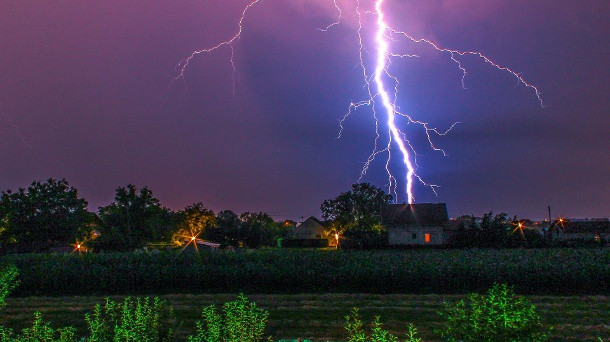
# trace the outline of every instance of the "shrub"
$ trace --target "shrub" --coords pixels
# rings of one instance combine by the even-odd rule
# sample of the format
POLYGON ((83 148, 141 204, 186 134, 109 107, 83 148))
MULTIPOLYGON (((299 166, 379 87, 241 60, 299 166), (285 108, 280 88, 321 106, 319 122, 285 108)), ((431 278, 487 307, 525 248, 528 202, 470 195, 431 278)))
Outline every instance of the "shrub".
POLYGON ((42 315, 39 311, 34 314, 35 318, 32 327, 23 329, 20 335, 15 335, 11 329, 0 327, 0 342, 73 342, 77 341, 75 334, 75 328, 72 327, 60 328, 56 330, 52 328, 48 322, 43 322, 42 315))
POLYGON ((173 310, 157 297, 151 303, 149 298, 136 298, 135 301, 128 297, 124 299, 123 303, 117 303, 107 299, 106 304, 102 307, 97 304, 92 315, 86 314, 85 318, 89 327, 90 337, 87 341, 94 342, 151 341, 171 341, 174 333, 173 324, 175 323, 173 317, 173 310))
POLYGON ((440 316, 446 319, 446 327, 439 332, 446 341, 543 341, 547 339, 549 333, 542 328, 540 317, 535 311, 535 307, 522 297, 515 296, 513 290, 505 284, 495 284, 485 295, 471 294, 466 301, 462 300, 454 305, 447 305, 444 312, 439 312, 440 316))
POLYGON ((235 301, 224 303, 222 310, 222 314, 217 313, 215 306, 211 305, 203 309, 203 321, 197 321, 197 334, 188 338, 189 342, 255 342, 262 341, 268 317, 268 311, 257 307, 256 303, 247 301, 249 300, 241 293, 235 301))
POLYGON ((8 295, 11 291, 15 289, 19 282, 16 279, 18 275, 19 271, 18 271, 17 267, 12 264, 8 264, 3 267, 0 271, 0 307, 6 305, 5 300, 8 295))
MULTIPOLYGON (((351 315, 346 316, 346 323, 345 328, 348 332, 348 342, 398 342, 398 338, 382 328, 382 324, 380 322, 380 317, 376 316, 372 324, 370 336, 367 335, 363 328, 363 324, 360 318, 359 309, 355 308, 351 311, 351 315)), ((419 342, 422 340, 416 337, 417 330, 411 323, 408 327, 407 338, 406 342, 419 342)))

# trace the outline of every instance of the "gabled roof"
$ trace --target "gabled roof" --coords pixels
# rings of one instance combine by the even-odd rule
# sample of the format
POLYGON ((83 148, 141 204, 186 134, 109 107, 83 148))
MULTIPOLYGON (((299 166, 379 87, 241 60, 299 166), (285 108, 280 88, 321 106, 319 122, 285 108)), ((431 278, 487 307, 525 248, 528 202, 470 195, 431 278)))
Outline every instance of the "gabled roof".
POLYGON ((411 225, 426 226, 441 226, 446 224, 449 220, 445 203, 422 203, 420 204, 390 204, 382 206, 381 211, 381 224, 388 226, 407 226, 411 225))
POLYGON ((568 234, 582 233, 599 234, 606 234, 610 233, 610 221, 605 220, 579 221, 571 221, 567 220, 563 223, 555 222, 554 226, 558 227, 563 233, 568 234))
POLYGON ((301 223, 296 226, 296 228, 298 228, 304 225, 306 226, 311 224, 313 223, 318 224, 322 226, 325 226, 325 222, 323 222, 319 220, 313 216, 311 216, 301 223))

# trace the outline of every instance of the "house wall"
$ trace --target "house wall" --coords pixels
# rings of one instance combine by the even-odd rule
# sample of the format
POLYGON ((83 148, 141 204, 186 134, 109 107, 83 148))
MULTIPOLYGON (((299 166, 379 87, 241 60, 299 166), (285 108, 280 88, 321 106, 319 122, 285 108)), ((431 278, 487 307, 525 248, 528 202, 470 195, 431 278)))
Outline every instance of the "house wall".
POLYGON ((297 226, 294 230, 294 238, 301 239, 327 238, 324 227, 318 222, 315 220, 306 219, 301 225, 297 226))
POLYGON ((389 245, 442 245, 445 241, 444 231, 442 227, 421 227, 414 226, 410 227, 388 227, 388 235, 389 245), (425 234, 430 234, 430 242, 425 241, 425 234))
POLYGON ((602 239, 606 240, 610 239, 610 234, 606 233, 607 234, 601 233, 602 234, 588 233, 557 233, 559 234, 555 234, 555 240, 564 241, 576 240, 580 240, 587 241, 587 240, 594 241, 597 234, 602 239))

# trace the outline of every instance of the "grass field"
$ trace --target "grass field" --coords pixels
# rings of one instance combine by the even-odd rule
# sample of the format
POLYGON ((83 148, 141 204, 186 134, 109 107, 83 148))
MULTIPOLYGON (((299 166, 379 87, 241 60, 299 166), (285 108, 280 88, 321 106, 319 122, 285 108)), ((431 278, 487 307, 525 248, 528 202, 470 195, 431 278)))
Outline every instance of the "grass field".
MULTIPOLYGON (((350 294, 319 294, 273 295, 250 295, 249 299, 257 303, 271 313, 267 331, 275 340, 305 338, 320 341, 344 341, 346 337, 343 327, 344 319, 352 307, 359 307, 364 318, 368 322, 376 315, 380 315, 387 328, 392 332, 398 334, 404 333, 409 322, 414 323, 424 341, 439 340, 433 330, 443 325, 436 312, 442 308, 444 301, 455 301, 463 297, 458 295, 350 294)), ((554 327, 551 341, 594 341, 598 336, 610 341, 610 298, 605 296, 526 296, 537 308, 545 324, 554 327)), ((86 329, 84 318, 85 313, 91 312, 95 304, 104 302, 104 297, 43 297, 9 298, 6 307, 1 310, 0 320, 3 325, 19 329, 31 325, 34 311, 42 311, 46 321, 51 321, 54 327, 69 325, 76 326, 80 335, 85 335, 86 329)), ((173 307, 180 326, 178 338, 184 338, 194 332, 195 323, 201 316, 201 309, 208 304, 220 304, 235 299, 235 295, 218 294, 192 295, 162 295, 173 307)), ((123 297, 110 297, 119 300, 123 297)))

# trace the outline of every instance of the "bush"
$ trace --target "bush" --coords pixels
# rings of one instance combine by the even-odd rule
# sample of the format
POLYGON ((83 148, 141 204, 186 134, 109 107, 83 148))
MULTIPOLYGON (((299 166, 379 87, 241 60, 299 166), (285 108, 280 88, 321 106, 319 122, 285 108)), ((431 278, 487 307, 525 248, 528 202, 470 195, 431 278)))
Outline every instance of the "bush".
POLYGON ((21 335, 15 335, 11 329, 0 327, 0 342, 74 342, 77 340, 75 334, 75 328, 72 327, 60 328, 56 330, 52 328, 48 322, 43 322, 42 315, 39 311, 34 314, 35 318, 32 327, 23 329, 21 335))
POLYGON ((542 328, 540 317, 535 311, 535 307, 522 297, 515 296, 513 290, 505 284, 496 284, 488 291, 486 296, 471 293, 466 301, 462 300, 454 305, 447 305, 445 311, 438 313, 447 321, 445 329, 440 331, 443 338, 448 341, 545 341, 549 333, 542 328))
POLYGON ((122 304, 114 302, 108 299, 103 308, 97 304, 92 315, 86 314, 85 318, 89 327, 90 337, 87 341, 94 342, 161 341, 171 341, 174 333, 173 324, 175 323, 173 317, 173 309, 169 307, 156 296, 151 303, 149 298, 136 298, 135 301, 128 297, 124 299, 122 304))
MULTIPOLYGON (((382 328, 382 324, 380 322, 380 317, 376 316, 372 324, 370 336, 368 336, 363 329, 363 325, 357 308, 353 308, 351 314, 351 315, 346 316, 346 323, 345 328, 348 332, 348 342, 398 342, 398 338, 382 328)), ((408 327, 407 340, 404 342, 419 342, 422 340, 416 337, 417 330, 411 323, 408 327)))
POLYGON ((6 297, 16 288, 19 283, 16 279, 19 273, 17 267, 12 264, 8 264, 3 267, 0 271, 0 307, 4 306, 6 297))
POLYGON ((214 304, 204 308, 202 313, 203 321, 197 321, 197 334, 188 338, 189 342, 255 342, 262 341, 268 317, 268 311, 257 307, 256 303, 248 301, 244 295, 240 294, 237 300, 225 303, 222 309, 222 314, 217 313, 214 304))

